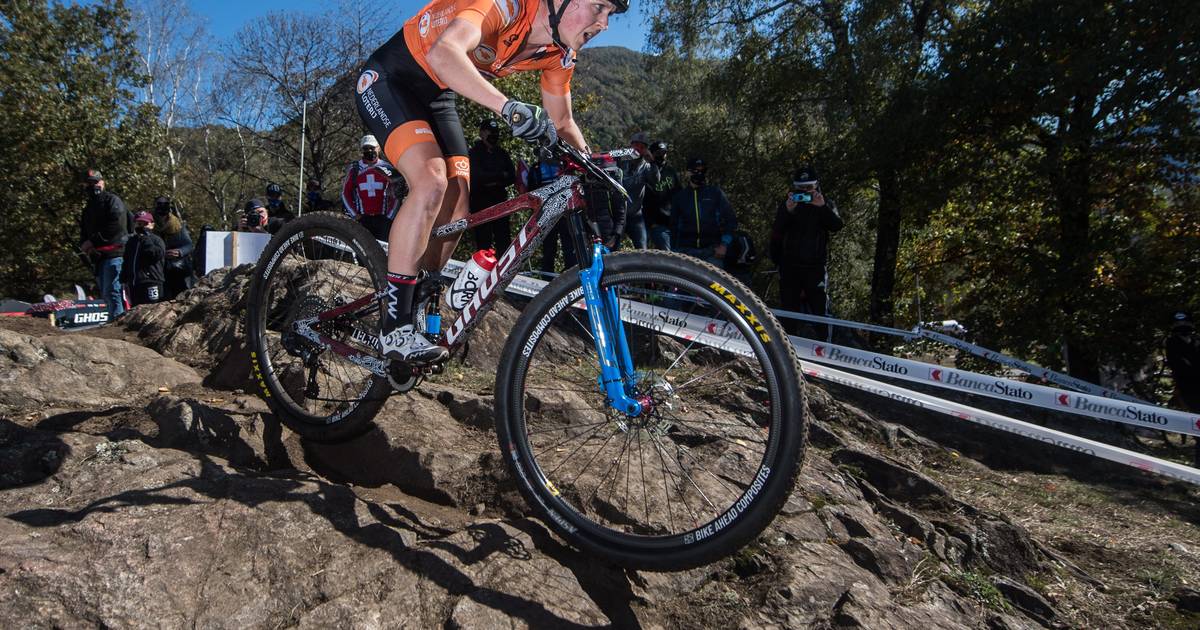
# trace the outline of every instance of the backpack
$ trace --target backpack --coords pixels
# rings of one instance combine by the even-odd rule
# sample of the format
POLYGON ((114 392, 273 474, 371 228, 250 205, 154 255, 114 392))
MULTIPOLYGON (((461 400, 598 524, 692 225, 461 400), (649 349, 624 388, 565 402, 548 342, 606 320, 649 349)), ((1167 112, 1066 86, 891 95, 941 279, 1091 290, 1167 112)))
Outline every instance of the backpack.
POLYGON ((733 233, 733 239, 729 245, 725 258, 725 268, 732 273, 741 273, 751 271, 757 262, 758 258, 757 250, 753 239, 748 232, 738 230, 733 233))

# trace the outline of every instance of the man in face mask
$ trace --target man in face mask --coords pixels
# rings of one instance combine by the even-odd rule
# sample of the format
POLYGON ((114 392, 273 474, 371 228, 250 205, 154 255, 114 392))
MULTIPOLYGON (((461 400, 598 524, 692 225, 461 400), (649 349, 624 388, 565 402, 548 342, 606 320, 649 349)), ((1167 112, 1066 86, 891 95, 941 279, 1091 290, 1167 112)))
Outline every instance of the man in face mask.
POLYGON ((643 213, 650 240, 654 247, 665 250, 670 250, 671 200, 682 186, 678 172, 667 163, 668 149, 667 142, 659 140, 650 145, 651 160, 659 170, 659 176, 655 182, 646 189, 643 204, 643 213))
POLYGON ((98 169, 90 169, 85 173, 82 188, 88 199, 80 217, 80 249, 90 258, 101 298, 105 300, 111 321, 125 312, 124 301, 120 279, 125 244, 132 229, 132 219, 123 201, 116 195, 106 190, 106 182, 98 169))
POLYGON ((282 197, 283 193, 282 187, 279 184, 271 182, 266 188, 266 193, 267 197, 266 206, 270 217, 290 221, 295 216, 290 210, 282 197))
POLYGON ((392 221, 402 199, 402 187, 397 182, 399 175, 392 165, 380 157, 378 140, 372 135, 366 135, 360 141, 361 159, 350 164, 343 185, 342 199, 346 213, 368 229, 377 240, 387 241, 392 221))
POLYGON ((737 217, 728 199, 720 188, 707 182, 707 163, 703 158, 693 157, 688 162, 687 186, 678 191, 672 199, 671 229, 670 242, 673 250, 692 256, 721 267, 729 245, 737 228, 737 217))
MULTIPOLYGON (((507 187, 517 182, 514 163, 509 153, 499 146, 499 124, 495 119, 486 118, 479 124, 479 139, 468 152, 471 176, 469 204, 470 213, 475 213, 505 201, 509 198, 507 187)), ((504 217, 473 229, 477 249, 493 248, 499 253, 508 248, 511 242, 510 217, 504 217)))
MULTIPOLYGON (((1200 339, 1197 335, 1193 319, 1190 313, 1181 310, 1173 315, 1171 332, 1165 343, 1166 361, 1171 370, 1175 386, 1175 397, 1179 405, 1192 413, 1200 413, 1200 339)), ((1194 457, 1194 466, 1200 468, 1200 438, 1198 438, 1194 457)))

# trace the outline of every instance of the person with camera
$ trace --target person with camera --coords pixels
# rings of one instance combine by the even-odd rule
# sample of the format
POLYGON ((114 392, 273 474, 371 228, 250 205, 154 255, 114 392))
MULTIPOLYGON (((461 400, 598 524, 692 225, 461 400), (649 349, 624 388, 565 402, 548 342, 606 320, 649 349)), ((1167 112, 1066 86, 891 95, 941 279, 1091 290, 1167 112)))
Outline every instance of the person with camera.
POLYGON ((237 231, 274 234, 280 230, 286 221, 282 218, 270 216, 267 206, 261 199, 253 198, 245 204, 242 215, 239 217, 237 231))
MULTIPOLYGON (((827 291, 829 235, 842 229, 844 223, 833 201, 824 197, 821 191, 816 170, 810 166, 803 166, 794 172, 790 189, 778 207, 771 232, 769 254, 779 271, 780 301, 784 310, 827 317, 830 311, 827 291)), ((811 328, 816 338, 827 339, 830 331, 827 325, 803 327, 798 320, 785 319, 785 328, 791 334, 800 334, 804 328, 811 328)))
MULTIPOLYGON (((1200 414, 1200 337, 1196 333, 1195 325, 1191 314, 1185 311, 1180 311, 1173 314, 1171 331, 1164 344, 1167 365, 1170 367, 1175 387, 1175 401, 1188 411, 1200 414)), ((1200 437, 1196 437, 1193 466, 1200 468, 1200 437)))
POLYGON ((165 243, 154 231, 155 221, 151 213, 143 211, 134 217, 135 233, 129 240, 124 251, 124 261, 121 281, 127 288, 131 305, 136 306, 141 304, 156 303, 163 299, 165 243))
POLYGON ((194 285, 194 277, 192 263, 194 244, 185 223, 169 197, 161 196, 156 199, 153 213, 154 223, 154 232, 164 241, 165 249, 163 299, 167 300, 174 299, 178 294, 194 285))
POLYGON ((125 303, 120 279, 124 256, 124 248, 133 227, 130 214, 120 197, 106 190, 106 182, 98 169, 89 169, 85 174, 82 186, 88 198, 80 218, 80 249, 91 262, 100 296, 106 303, 110 321, 124 313, 125 303))
POLYGON ((269 217, 282 219, 284 221, 289 221, 296 216, 291 212, 286 203, 282 198, 283 190, 281 186, 276 183, 272 182, 266 188, 267 201, 265 206, 268 212, 269 217))
POLYGON ((737 228, 737 217, 727 197, 719 187, 707 183, 707 163, 703 158, 693 157, 687 163, 688 185, 677 192, 670 203, 672 208, 670 241, 673 250, 702 260, 720 268, 737 228))
POLYGON ((651 244, 658 249, 671 251, 670 233, 671 201, 673 197, 681 188, 680 176, 676 170, 667 163, 668 143, 660 140, 650 144, 651 162, 658 168, 659 174, 656 180, 647 187, 643 204, 643 215, 651 244))

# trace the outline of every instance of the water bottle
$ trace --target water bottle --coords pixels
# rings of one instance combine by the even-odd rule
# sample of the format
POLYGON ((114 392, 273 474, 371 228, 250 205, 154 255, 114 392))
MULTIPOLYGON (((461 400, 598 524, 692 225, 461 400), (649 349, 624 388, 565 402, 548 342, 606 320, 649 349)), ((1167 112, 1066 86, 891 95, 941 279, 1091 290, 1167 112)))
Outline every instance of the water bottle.
POLYGON ((494 249, 483 249, 474 253, 471 258, 459 273, 449 291, 445 292, 445 303, 455 310, 461 310, 470 300, 485 277, 495 268, 497 261, 494 249))

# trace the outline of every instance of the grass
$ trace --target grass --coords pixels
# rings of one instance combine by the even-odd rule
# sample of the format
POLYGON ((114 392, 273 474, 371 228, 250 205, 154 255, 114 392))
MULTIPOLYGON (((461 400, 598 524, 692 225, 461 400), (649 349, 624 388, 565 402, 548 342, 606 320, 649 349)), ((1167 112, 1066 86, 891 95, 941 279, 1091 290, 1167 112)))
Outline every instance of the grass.
POLYGON ((942 580, 953 590, 961 595, 974 599, 990 609, 1001 612, 1011 612, 1011 606, 1000 592, 985 575, 972 571, 965 571, 955 570, 942 575, 942 580))

